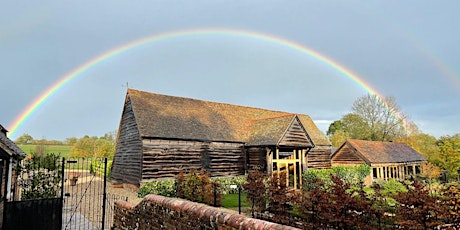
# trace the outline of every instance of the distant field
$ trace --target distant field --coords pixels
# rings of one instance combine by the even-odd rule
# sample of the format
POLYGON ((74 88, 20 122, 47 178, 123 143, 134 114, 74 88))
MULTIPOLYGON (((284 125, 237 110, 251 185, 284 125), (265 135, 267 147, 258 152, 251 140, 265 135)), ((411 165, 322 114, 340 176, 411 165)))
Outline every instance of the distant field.
MULTIPOLYGON (((60 155, 62 157, 69 157, 72 146, 66 145, 45 145, 45 152, 48 153, 52 153, 60 155)), ((35 152, 36 146, 37 145, 19 145, 20 148, 27 154, 31 154, 35 152)))

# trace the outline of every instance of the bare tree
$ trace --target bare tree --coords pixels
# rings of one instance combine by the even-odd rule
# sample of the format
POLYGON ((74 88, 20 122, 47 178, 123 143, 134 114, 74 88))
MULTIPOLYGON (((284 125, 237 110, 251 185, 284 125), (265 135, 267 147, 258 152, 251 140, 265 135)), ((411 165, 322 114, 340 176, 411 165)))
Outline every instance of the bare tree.
POLYGON ((352 106, 352 113, 361 117, 367 125, 369 129, 369 137, 366 139, 384 141, 390 141, 397 137, 401 137, 407 135, 405 125, 406 123, 410 123, 407 116, 401 110, 399 106, 398 106, 394 97, 389 97, 381 98, 375 95, 370 95, 368 94, 357 99, 352 106))

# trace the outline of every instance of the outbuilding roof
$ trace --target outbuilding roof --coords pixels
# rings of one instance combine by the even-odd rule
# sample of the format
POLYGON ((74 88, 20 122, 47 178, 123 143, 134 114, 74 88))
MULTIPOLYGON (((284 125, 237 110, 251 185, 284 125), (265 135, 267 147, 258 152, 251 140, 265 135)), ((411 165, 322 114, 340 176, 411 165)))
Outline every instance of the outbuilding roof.
POLYGON ((347 147, 361 158, 368 163, 374 164, 379 163, 395 163, 416 162, 420 162, 426 160, 422 155, 405 143, 389 142, 373 141, 350 139, 349 138, 332 156, 333 159, 336 154, 340 154, 343 149, 347 147))
POLYGON ((1 124, 0 126, 0 157, 3 158, 7 158, 14 157, 18 158, 25 157, 26 155, 14 142, 7 137, 7 131, 1 124))
POLYGON ((204 140, 238 142, 247 143, 251 141, 260 141, 275 144, 282 136, 296 115, 315 145, 331 145, 326 137, 317 127, 309 116, 304 114, 297 114, 229 104, 159 94, 132 89, 128 89, 126 103, 131 103, 134 114, 139 130, 141 137, 154 138, 195 139, 204 140))

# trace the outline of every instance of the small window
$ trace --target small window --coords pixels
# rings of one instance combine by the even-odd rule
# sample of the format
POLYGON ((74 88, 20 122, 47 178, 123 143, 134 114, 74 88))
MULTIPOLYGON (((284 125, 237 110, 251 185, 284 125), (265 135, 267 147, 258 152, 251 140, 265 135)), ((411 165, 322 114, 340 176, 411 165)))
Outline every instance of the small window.
POLYGON ((377 177, 377 168, 373 168, 372 171, 373 169, 373 178, 376 179, 377 177))

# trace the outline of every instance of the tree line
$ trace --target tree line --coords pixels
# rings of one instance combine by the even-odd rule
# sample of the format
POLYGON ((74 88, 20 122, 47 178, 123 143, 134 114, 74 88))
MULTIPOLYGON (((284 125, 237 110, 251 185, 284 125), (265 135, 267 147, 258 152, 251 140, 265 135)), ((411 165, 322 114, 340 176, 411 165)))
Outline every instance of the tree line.
POLYGON ((22 135, 15 140, 15 143, 19 145, 35 145, 35 150, 33 155, 45 155, 45 147, 48 145, 64 145, 71 146, 69 157, 105 157, 112 158, 115 153, 115 145, 116 131, 112 131, 103 135, 99 137, 95 136, 91 136, 86 135, 80 138, 74 137, 67 138, 63 141, 55 140, 38 139, 34 139, 31 135, 27 134, 22 135))

